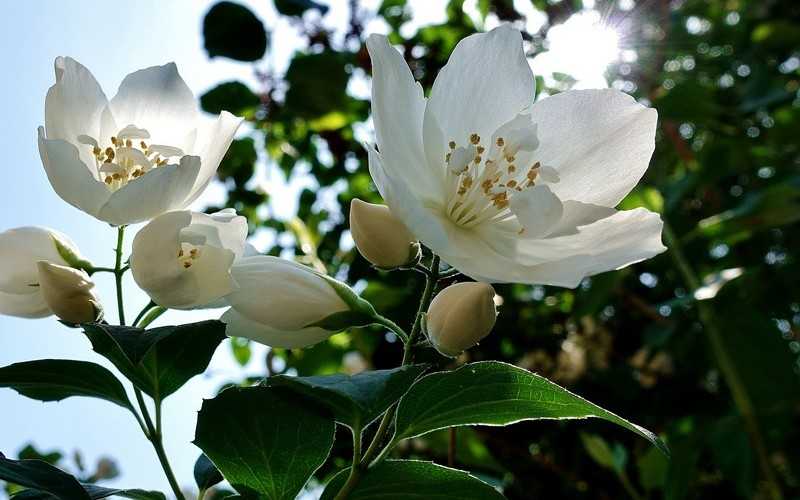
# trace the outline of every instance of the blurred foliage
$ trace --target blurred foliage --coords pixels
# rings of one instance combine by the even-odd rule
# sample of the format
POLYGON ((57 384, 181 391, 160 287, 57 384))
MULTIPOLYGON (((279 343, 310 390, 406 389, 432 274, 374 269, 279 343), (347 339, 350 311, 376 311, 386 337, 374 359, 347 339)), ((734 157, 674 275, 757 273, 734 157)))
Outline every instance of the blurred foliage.
MULTIPOLYGON (((529 422, 510 427, 458 430, 454 464, 500 487, 509 498, 769 498, 768 478, 790 499, 800 494, 799 375, 800 257, 800 3, 793 1, 710 0, 611 2, 597 0, 595 7, 620 34, 624 57, 607 70, 610 84, 657 108, 660 117, 656 151, 646 178, 621 206, 645 206, 663 213, 669 252, 635 266, 587 279, 577 290, 507 284, 496 288, 504 300, 495 332, 459 360, 499 359, 533 370, 664 436, 674 453, 669 463, 642 439, 598 422, 575 423, 529 422), (720 369, 720 351, 727 355, 755 414, 748 421, 732 396, 729 374, 720 369), (741 269, 741 278, 719 280, 733 269, 741 269), (709 326, 718 332, 722 342, 714 345, 709 326)), ((371 73, 364 44, 367 23, 383 23, 426 91, 459 39, 499 20, 525 29, 525 19, 511 0, 478 0, 475 18, 465 13, 460 0, 449 1, 444 23, 402 30, 415 15, 404 0, 384 0, 374 12, 351 0, 349 26, 335 30, 325 27, 326 6, 307 0, 275 0, 275 8, 302 38, 284 74, 260 61, 276 19, 257 20, 245 7, 222 1, 210 10, 203 24, 207 53, 252 62, 260 87, 248 89, 238 82, 222 83, 202 97, 202 106, 211 114, 226 108, 249 119, 249 134, 232 145, 219 171, 228 193, 227 204, 249 217, 252 231, 273 243, 266 253, 297 257, 359 287, 383 314, 406 324, 412 319, 421 284, 413 272, 378 272, 356 253, 349 239, 346 218, 352 198, 380 201, 368 175, 364 142, 370 103, 350 90, 371 73), (276 218, 272 187, 279 177, 306 180, 294 216, 276 218)), ((313 375, 397 366, 400 344, 378 329, 339 335, 306 351, 270 351, 268 371, 313 375)), ((581 0, 532 0, 546 20, 537 32, 523 32, 530 56, 547 50, 546 32, 583 8, 581 0)), ((410 440, 396 452, 401 457, 423 457, 447 464, 447 432, 410 440)), ((350 451, 348 434, 338 431, 331 458, 316 474, 320 483, 346 465, 350 451)), ((537 75, 537 92, 550 94, 569 89, 576 81, 569 74, 537 75)), ((237 360, 245 364, 250 356, 247 342, 236 342, 233 349, 237 360)))

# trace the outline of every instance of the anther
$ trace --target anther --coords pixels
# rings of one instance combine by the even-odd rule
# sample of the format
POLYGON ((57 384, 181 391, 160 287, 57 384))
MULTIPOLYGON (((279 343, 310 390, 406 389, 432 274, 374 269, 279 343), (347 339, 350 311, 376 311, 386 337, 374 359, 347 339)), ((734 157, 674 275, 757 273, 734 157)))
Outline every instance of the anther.
POLYGON ((188 268, 192 266, 192 262, 191 261, 187 261, 183 262, 183 268, 188 268))
POLYGON ((114 152, 113 148, 109 147, 107 149, 106 147, 105 153, 109 160, 113 160, 115 156, 115 152, 114 152))
POLYGON ((471 144, 476 145, 480 143, 480 136, 476 133, 472 133, 470 136, 470 140, 471 144))
POLYGON ((112 182, 112 177, 110 176, 106 176, 105 179, 105 183, 110 185, 112 182))
POLYGON ((184 253, 183 249, 179 250, 178 254, 178 258, 183 257, 184 253))
POLYGON ((141 140, 140 145, 143 150, 146 150, 148 148, 146 143, 143 140, 142 142, 141 140))
POLYGON ((480 156, 481 153, 482 155, 485 150, 486 149, 482 146, 478 146, 477 149, 477 151, 480 156))
POLYGON ((94 146, 93 149, 93 153, 95 156, 99 156, 102 152, 102 149, 98 146, 94 146))
POLYGON ((496 145, 499 147, 503 147, 505 142, 503 137, 498 137, 496 140, 496 145))
POLYGON ((450 149, 454 149, 456 148, 456 144, 455 141, 451 140, 452 141, 449 141, 448 145, 450 149))
POLYGON ((480 156, 476 156, 474 159, 474 163, 476 164, 480 164, 482 160, 482 157, 480 156))
POLYGON ((132 143, 131 139, 127 139, 125 143, 126 147, 130 148, 132 147, 132 143))
POLYGON ((112 144, 116 146, 117 146, 118 141, 117 137, 113 136, 112 135, 111 140, 112 144))

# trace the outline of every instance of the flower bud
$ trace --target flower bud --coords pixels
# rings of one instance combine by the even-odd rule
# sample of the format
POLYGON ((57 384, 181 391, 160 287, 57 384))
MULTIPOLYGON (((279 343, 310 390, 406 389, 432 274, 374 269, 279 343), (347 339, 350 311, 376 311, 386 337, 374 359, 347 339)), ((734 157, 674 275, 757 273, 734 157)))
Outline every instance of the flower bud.
POLYGON ((96 321, 102 315, 102 308, 97 297, 93 292, 94 284, 85 271, 40 260, 37 264, 39 287, 44 300, 52 312, 62 320, 69 323, 78 324, 96 321))
POLYGON ((241 258, 234 265, 231 272, 239 287, 225 299, 232 306, 221 318, 227 325, 227 335, 247 338, 273 347, 296 348, 312 345, 349 326, 362 326, 370 323, 376 313, 370 304, 362 299, 348 286, 307 267, 291 261, 271 256, 260 255, 241 258))
POLYGON ((76 263, 87 263, 79 254, 76 246, 67 236, 48 228, 28 226, 11 229, 0 233, 0 314, 29 318, 39 318, 48 316, 53 313, 40 292, 37 261, 44 260, 60 265, 72 265, 76 263))
POLYGON ((483 338, 489 334, 495 323, 497 315, 494 300, 495 292, 490 284, 475 282, 466 282, 452 285, 446 288, 435 297, 428 309, 426 326, 430 341, 440 353, 452 357, 475 345, 483 338))
POLYGON ((401 221, 392 214, 387 206, 368 203, 355 198, 350 205, 350 227, 353 239, 361 255, 376 267, 390 269, 407 265, 415 259, 419 251, 419 247, 416 239, 401 221))

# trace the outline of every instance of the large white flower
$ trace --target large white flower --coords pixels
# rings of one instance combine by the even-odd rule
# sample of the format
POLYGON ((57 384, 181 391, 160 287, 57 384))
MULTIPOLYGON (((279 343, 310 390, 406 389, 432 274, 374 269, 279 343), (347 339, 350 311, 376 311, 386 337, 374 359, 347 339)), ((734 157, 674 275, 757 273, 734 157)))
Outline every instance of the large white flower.
POLYGON ((262 255, 246 257, 237 261, 232 271, 239 288, 225 298, 232 307, 221 318, 227 325, 227 335, 248 338, 273 347, 296 348, 308 346, 322 341, 340 329, 335 327, 325 328, 317 324, 333 315, 353 310, 343 297, 349 297, 352 303, 358 301, 356 294, 343 283, 336 282, 310 268, 289 260, 262 255))
POLYGON ((144 69, 128 75, 123 81, 115 97, 109 101, 89 70, 71 58, 60 57, 55 60, 56 83, 48 90, 45 106, 45 127, 39 127, 39 151, 48 177, 55 191, 67 202, 99 219, 114 225, 121 225, 145 221, 167 211, 184 208, 197 198, 209 183, 232 140, 241 120, 226 112, 221 113, 217 121, 209 126, 202 124, 193 95, 180 76, 174 63, 144 69))
POLYGON ((612 90, 569 91, 533 103, 535 82, 523 51, 521 34, 506 24, 488 33, 473 35, 461 40, 435 82, 427 100, 401 55, 381 36, 371 35, 366 43, 373 63, 372 106, 378 150, 369 147, 370 173, 390 208, 423 243, 464 274, 481 281, 535 283, 574 287, 586 276, 621 267, 650 257, 664 250, 660 239, 662 223, 658 215, 643 209, 619 211, 613 209, 643 176, 653 151, 657 112, 637 104, 631 96, 612 90))
POLYGON ((231 274, 231 266, 236 259, 245 255, 248 226, 245 217, 236 215, 234 209, 226 209, 211 215, 187 211, 176 211, 163 214, 152 220, 137 233, 133 241, 130 262, 132 274, 136 282, 151 298, 155 303, 164 307, 183 309, 217 305, 217 301, 238 288, 231 274))
POLYGON ((39 272, 37 267, 38 261, 47 261, 58 265, 69 266, 62 255, 63 251, 80 259, 76 245, 66 236, 52 229, 28 226, 11 229, 0 233, 0 314, 29 318, 37 318, 49 316, 53 313, 46 300, 39 285, 39 272))

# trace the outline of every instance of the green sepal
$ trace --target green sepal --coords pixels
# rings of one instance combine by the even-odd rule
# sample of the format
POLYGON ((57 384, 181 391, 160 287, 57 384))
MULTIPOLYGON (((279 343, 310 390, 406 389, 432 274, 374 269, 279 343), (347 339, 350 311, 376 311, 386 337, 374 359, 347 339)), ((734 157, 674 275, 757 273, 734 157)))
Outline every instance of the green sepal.
POLYGON ((375 316, 355 311, 342 311, 330 315, 316 322, 304 326, 307 327, 317 327, 334 332, 345 330, 352 327, 363 327, 375 323, 375 316))

